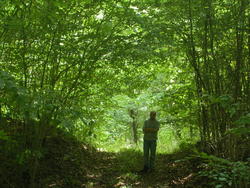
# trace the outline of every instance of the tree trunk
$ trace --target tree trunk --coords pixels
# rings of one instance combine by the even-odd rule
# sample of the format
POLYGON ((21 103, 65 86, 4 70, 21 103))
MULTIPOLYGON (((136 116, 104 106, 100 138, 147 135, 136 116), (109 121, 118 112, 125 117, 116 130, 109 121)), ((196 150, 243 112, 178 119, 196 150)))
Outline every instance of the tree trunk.
POLYGON ((138 139, 137 126, 137 118, 136 118, 138 113, 137 112, 136 110, 132 109, 130 111, 130 117, 132 118, 132 122, 131 126, 132 134, 133 141, 136 145, 138 143, 138 139))

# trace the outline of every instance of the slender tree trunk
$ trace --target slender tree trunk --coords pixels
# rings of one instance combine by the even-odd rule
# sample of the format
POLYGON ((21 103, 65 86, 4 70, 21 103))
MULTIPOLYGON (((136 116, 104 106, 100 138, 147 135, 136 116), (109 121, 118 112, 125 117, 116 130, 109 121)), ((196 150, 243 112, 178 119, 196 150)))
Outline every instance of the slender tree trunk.
POLYGON ((137 111, 133 109, 131 109, 130 112, 130 116, 132 119, 132 124, 131 126, 133 142, 134 142, 136 145, 138 141, 137 126, 137 120, 136 122, 137 111))

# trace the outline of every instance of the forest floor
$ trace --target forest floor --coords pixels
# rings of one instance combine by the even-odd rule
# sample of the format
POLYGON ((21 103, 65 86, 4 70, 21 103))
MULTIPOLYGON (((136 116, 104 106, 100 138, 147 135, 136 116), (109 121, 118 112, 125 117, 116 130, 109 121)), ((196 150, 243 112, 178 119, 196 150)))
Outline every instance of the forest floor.
POLYGON ((40 182, 43 186, 41 187, 51 187, 55 188, 64 187, 108 188, 116 187, 123 188, 157 188, 180 187, 207 187, 200 182, 200 178, 197 178, 198 166, 197 161, 191 160, 183 160, 189 154, 186 152, 179 152, 172 154, 158 154, 156 160, 156 167, 154 171, 149 173, 139 173, 143 165, 143 158, 141 152, 130 149, 124 150, 116 153, 106 152, 101 152, 85 145, 80 145, 76 142, 71 142, 58 138, 53 138, 48 143, 47 148, 49 148, 48 154, 41 163, 45 167, 47 167, 40 171, 40 182))
MULTIPOLYGON (((142 152, 131 149, 127 149, 116 153, 108 152, 101 152, 92 147, 77 141, 71 136, 63 135, 52 136, 48 137, 43 147, 43 153, 39 160, 39 164, 37 168, 36 177, 36 188, 101 188, 158 188, 178 187, 193 188, 206 187, 206 181, 202 180, 197 174, 199 170, 200 160, 193 158, 187 159, 186 157, 193 154, 189 151, 183 151, 170 154, 157 154, 155 171, 143 174, 139 172, 143 166, 143 159, 142 152)), ((25 188, 29 187, 30 181, 29 173, 33 167, 28 159, 21 164, 17 164, 14 159, 10 160, 2 154, 3 159, 0 165, 0 188, 25 188)))
MULTIPOLYGON (((180 187, 199 187, 195 181, 195 174, 196 168, 190 162, 186 161, 180 161, 176 160, 178 154, 168 155, 157 155, 157 161, 156 168, 153 172, 145 173, 141 173, 139 166, 142 166, 142 159, 137 166, 133 167, 132 166, 128 166, 128 162, 122 160, 120 155, 123 155, 128 152, 124 152, 123 154, 105 153, 99 154, 98 165, 90 171, 87 176, 89 180, 85 187, 113 187, 132 188, 136 187, 141 188, 157 188, 180 187)), ((133 160, 135 159, 127 158, 127 160, 133 160)), ((124 159, 127 157, 122 156, 124 159)))

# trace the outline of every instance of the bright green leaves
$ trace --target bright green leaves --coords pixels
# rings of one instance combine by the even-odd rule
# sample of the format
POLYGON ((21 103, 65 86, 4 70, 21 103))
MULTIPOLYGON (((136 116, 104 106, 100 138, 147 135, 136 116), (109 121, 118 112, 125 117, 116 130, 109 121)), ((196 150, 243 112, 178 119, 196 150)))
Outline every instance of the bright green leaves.
POLYGON ((101 25, 102 32, 101 33, 105 36, 106 36, 110 35, 113 29, 113 25, 111 21, 107 22, 105 22, 105 23, 101 25))
POLYGON ((0 72, 0 89, 5 92, 15 94, 17 94, 17 91, 18 89, 15 82, 14 81, 13 77, 10 76, 7 72, 1 71, 0 72))
POLYGON ((5 83, 3 79, 1 77, 0 79, 0 88, 1 90, 4 89, 5 85, 5 83))
POLYGON ((29 108, 27 105, 27 101, 26 90, 17 85, 15 80, 14 80, 12 76, 7 73, 3 71, 0 71, 0 104, 3 108, 4 106, 5 111, 11 111, 10 114, 18 111, 21 110, 20 114, 24 115, 25 111, 30 109, 29 108))

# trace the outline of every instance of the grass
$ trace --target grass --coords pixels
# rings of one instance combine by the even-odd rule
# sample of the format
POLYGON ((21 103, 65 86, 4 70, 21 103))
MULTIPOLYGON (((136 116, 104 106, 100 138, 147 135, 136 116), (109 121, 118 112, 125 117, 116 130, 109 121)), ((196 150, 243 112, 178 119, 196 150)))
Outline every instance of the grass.
MULTIPOLYGON (((159 131, 157 145, 157 153, 162 154, 170 154, 175 152, 182 148, 179 147, 184 143, 188 143, 191 144, 196 142, 199 138, 197 136, 191 139, 188 134, 187 130, 183 130, 181 134, 181 139, 177 137, 173 130, 171 129, 163 129, 159 131)), ((117 152, 115 153, 122 151, 126 149, 134 149, 142 152, 143 146, 143 142, 142 135, 139 140, 137 145, 134 144, 124 138, 119 137, 112 140, 106 139, 107 140, 98 141, 94 141, 95 146, 101 150, 101 151, 112 152, 117 152)))

